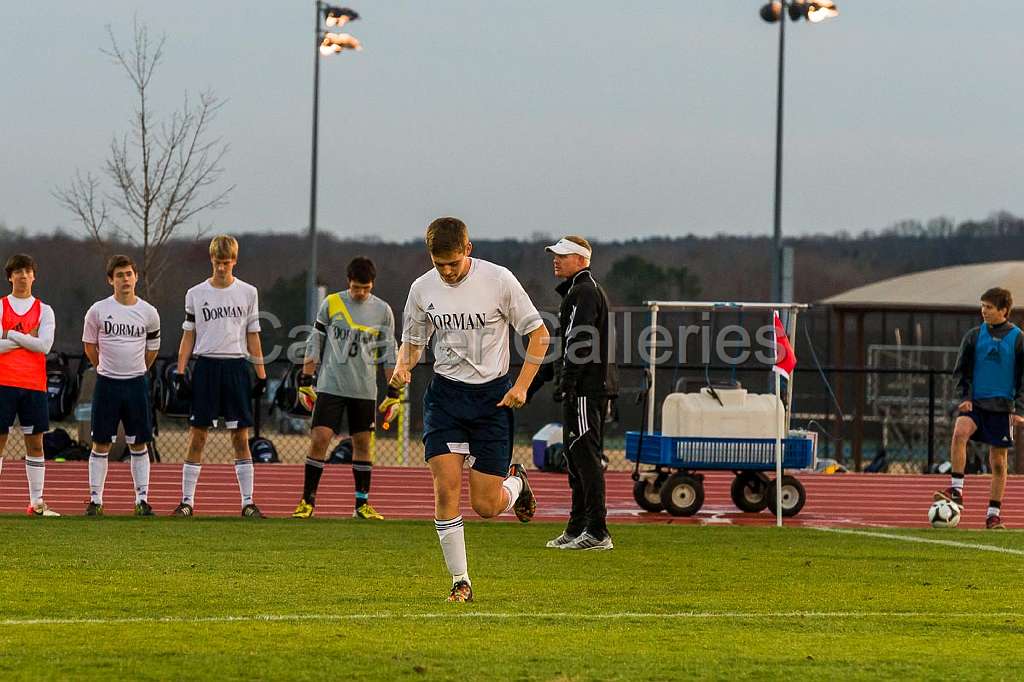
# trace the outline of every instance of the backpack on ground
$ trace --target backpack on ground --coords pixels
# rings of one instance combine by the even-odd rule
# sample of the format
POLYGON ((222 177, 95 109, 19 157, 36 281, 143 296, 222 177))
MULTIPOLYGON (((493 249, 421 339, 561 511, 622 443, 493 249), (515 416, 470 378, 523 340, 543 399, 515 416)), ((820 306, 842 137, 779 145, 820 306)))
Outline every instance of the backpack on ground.
POLYGON ((62 353, 49 353, 46 360, 47 387, 49 420, 57 422, 65 421, 72 413, 79 395, 81 384, 79 374, 71 370, 67 356, 62 353))

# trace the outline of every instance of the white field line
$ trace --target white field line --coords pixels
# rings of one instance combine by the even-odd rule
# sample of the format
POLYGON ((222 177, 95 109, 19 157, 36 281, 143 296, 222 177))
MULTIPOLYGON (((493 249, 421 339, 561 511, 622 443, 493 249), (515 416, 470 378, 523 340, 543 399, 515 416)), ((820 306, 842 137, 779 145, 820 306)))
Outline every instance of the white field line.
MULTIPOLYGON (((167 616, 108 618, 45 618, 23 619, 12 618, 0 620, 0 626, 53 625, 83 625, 168 624, 310 622, 416 620, 510 620, 533 619, 570 620, 649 620, 668 621, 672 620, 787 619, 858 619, 877 618, 894 619, 947 618, 946 612, 916 612, 798 611, 776 612, 733 612, 680 612, 668 613, 628 612, 589 614, 561 612, 531 613, 470 612, 402 613, 389 612, 354 614, 258 614, 239 616, 199 616, 195 617, 167 616)), ((1024 612, 957 612, 957 618, 1024 618, 1024 612)))
POLYGON ((856 535, 891 540, 913 543, 930 544, 983 551, 1024 556, 1024 550, 1003 547, 999 546, 933 538, 924 538, 915 536, 890 533, 815 526, 810 526, 815 530, 832 533, 856 535))

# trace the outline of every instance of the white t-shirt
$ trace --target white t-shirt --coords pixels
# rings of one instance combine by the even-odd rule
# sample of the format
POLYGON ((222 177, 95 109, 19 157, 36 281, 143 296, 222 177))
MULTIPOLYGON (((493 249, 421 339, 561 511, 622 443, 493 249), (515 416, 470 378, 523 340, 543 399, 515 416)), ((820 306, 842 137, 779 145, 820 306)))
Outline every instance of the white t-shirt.
POLYGON ((158 351, 160 346, 160 321, 158 312, 152 305, 140 298, 132 305, 123 305, 112 296, 93 304, 86 313, 82 341, 97 345, 99 354, 98 374, 112 379, 127 379, 144 375, 147 370, 145 359, 146 351, 158 351))
POLYGON ((246 333, 260 331, 257 288, 236 278, 229 287, 216 288, 207 280, 189 289, 185 297, 185 319, 181 328, 187 331, 195 330, 196 335, 193 355, 221 358, 238 358, 247 357, 246 333))
POLYGON ((486 383, 507 374, 510 365, 509 332, 510 324, 519 335, 526 335, 543 324, 538 312, 518 280, 507 268, 473 257, 468 275, 456 285, 447 285, 434 268, 420 277, 411 286, 404 314, 403 341, 424 347, 434 335, 435 372, 446 378, 468 384, 486 383))
MULTIPOLYGON (((48 353, 52 347, 55 335, 55 318, 53 310, 50 306, 40 301, 40 318, 38 330, 36 335, 14 331, 9 331, 6 339, 0 339, 0 353, 5 353, 20 347, 33 352, 48 353)), ((18 315, 25 315, 37 299, 33 295, 26 298, 18 298, 12 295, 7 296, 10 305, 18 315)))

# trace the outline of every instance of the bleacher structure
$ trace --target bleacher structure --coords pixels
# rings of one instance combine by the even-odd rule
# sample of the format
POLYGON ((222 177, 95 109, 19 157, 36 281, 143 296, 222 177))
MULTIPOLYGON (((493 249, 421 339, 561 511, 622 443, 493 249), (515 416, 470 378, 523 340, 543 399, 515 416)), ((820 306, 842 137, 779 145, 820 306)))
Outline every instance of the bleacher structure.
POLYGON ((867 350, 867 366, 889 370, 907 370, 908 373, 891 372, 867 374, 867 404, 871 414, 868 419, 881 425, 881 446, 889 453, 899 452, 902 456, 895 458, 911 471, 921 471, 927 459, 929 431, 930 425, 937 455, 936 462, 946 459, 945 446, 950 440, 952 422, 948 413, 955 400, 955 386, 951 374, 939 373, 929 377, 928 370, 943 370, 954 366, 958 351, 958 347, 889 344, 870 345, 867 350), (933 382, 934 395, 930 396, 929 381, 933 382), (931 425, 928 418, 934 409, 931 425))

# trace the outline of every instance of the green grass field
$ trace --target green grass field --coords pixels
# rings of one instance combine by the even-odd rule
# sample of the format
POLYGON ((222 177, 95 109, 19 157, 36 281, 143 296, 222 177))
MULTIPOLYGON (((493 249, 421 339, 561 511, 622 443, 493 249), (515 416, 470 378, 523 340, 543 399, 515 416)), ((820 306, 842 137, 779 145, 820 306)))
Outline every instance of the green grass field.
POLYGON ((461 606, 444 603, 448 583, 433 527, 423 522, 290 521, 286 520, 83 518, 48 520, 0 516, 0 679, 320 679, 573 680, 954 678, 995 680, 1017 678, 1024 644, 1024 534, 959 531, 878 531, 907 538, 951 540, 971 547, 916 543, 887 538, 794 529, 616 525, 614 552, 578 553, 545 549, 542 544, 560 528, 545 524, 469 523, 466 530, 476 603, 461 606), (975 545, 1008 548, 1011 552, 980 551, 975 545))

